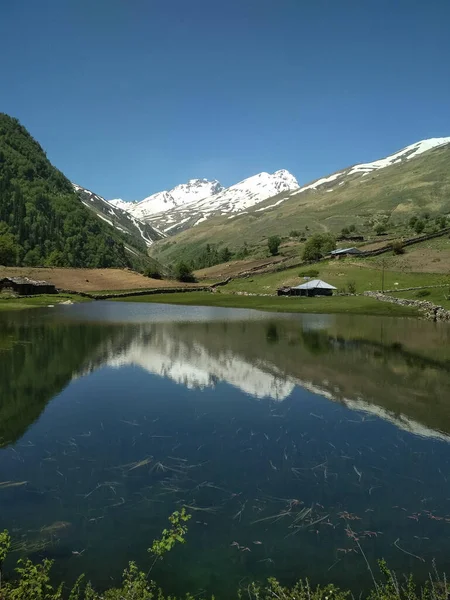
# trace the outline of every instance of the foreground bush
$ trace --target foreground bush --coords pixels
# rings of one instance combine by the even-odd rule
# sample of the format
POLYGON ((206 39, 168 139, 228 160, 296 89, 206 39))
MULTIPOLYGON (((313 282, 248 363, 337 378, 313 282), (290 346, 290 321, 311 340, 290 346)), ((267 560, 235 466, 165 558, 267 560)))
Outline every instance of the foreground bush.
MULTIPOLYGON (((187 521, 191 518, 184 510, 174 513, 169 517, 170 527, 164 530, 160 539, 153 542, 152 547, 148 550, 154 559, 148 574, 141 572, 133 561, 123 573, 120 586, 98 593, 81 575, 70 591, 61 584, 56 587, 49 581, 52 562, 48 560, 35 564, 29 560, 19 560, 16 568, 17 578, 13 581, 2 581, 1 569, 10 547, 11 540, 7 532, 0 533, 0 600, 177 600, 173 597, 166 596, 154 581, 147 579, 156 561, 161 559, 179 543, 185 543, 185 535, 187 531, 187 521)), ((431 574, 428 580, 423 587, 417 586, 411 576, 399 581, 394 573, 389 569, 384 561, 380 561, 379 565, 383 578, 377 582, 368 563, 367 565, 373 580, 373 588, 365 595, 360 594, 358 598, 368 600, 448 600, 450 589, 444 577, 440 578, 437 573, 431 574)), ((284 587, 273 577, 263 584, 252 583, 243 589, 236 591, 236 599, 241 600, 345 600, 353 597, 350 591, 344 591, 331 584, 312 587, 308 580, 300 581, 292 587, 284 587)), ((187 593, 183 600, 194 600, 194 596, 187 593)), ((203 600, 200 596, 195 595, 196 600, 203 600)))

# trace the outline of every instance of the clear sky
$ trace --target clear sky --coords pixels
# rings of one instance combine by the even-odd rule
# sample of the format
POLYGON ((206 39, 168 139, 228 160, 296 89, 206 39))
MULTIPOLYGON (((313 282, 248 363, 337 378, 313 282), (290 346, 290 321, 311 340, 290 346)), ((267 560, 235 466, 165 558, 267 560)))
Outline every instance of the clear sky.
POLYGON ((228 185, 259 172, 287 168, 303 183, 354 163, 376 159, 423 138, 450 136, 450 4, 449 0, 201 0, 0 0, 0 110, 17 117, 43 146, 52 162, 74 181, 108 198, 138 199, 194 178, 207 177, 228 185))

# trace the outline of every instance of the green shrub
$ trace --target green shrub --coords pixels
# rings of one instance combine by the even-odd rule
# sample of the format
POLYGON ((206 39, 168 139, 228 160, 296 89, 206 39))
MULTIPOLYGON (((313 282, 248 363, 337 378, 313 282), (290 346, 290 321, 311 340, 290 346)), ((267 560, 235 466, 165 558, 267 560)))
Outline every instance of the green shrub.
POLYGON ((281 243, 281 239, 280 237, 275 235, 268 238, 268 243, 267 241, 269 251, 272 256, 274 256, 278 254, 279 247, 281 243))
POLYGON ((419 219, 419 220, 416 221, 414 228, 415 233, 419 235, 424 232, 425 227, 425 223, 424 221, 419 219))
POLYGON ((174 274, 176 279, 181 282, 196 282, 195 276, 193 275, 191 267, 185 262, 181 261, 175 265, 174 274))
POLYGON ((428 296, 431 294, 430 290, 424 289, 420 289, 422 290, 418 290, 415 294, 415 296, 419 298, 423 298, 428 296))
POLYGON ((235 257, 237 260, 241 260, 246 258, 249 256, 250 252, 248 248, 248 246, 246 242, 244 242, 244 245, 236 252, 235 257))
POLYGON ((356 283, 353 281, 349 281, 347 284, 347 289, 349 294, 356 294, 356 283))
POLYGON ((318 260, 336 248, 336 240, 332 234, 328 233, 321 234, 316 232, 306 243, 303 252, 303 260, 308 261, 313 261, 318 260))
POLYGON ((376 234, 377 235, 384 235, 386 232, 386 225, 381 223, 379 223, 374 227, 374 231, 376 234))
POLYGON ((409 227, 412 229, 414 229, 416 224, 418 220, 418 217, 416 216, 412 216, 409 221, 409 227))
POLYGON ((153 267, 148 267, 143 273, 146 277, 159 280, 163 278, 161 274, 157 268, 153 267))
POLYGON ((397 255, 401 255, 405 253, 405 250, 402 242, 400 241, 394 241, 392 244, 392 249, 394 254, 397 255))
POLYGON ((441 215, 441 216, 436 217, 435 221, 436 225, 439 229, 443 229, 446 228, 447 224, 447 218, 445 215, 441 215))
POLYGON ((318 276, 319 274, 319 270, 315 269, 307 269, 299 272, 299 277, 309 277, 314 278, 318 276))

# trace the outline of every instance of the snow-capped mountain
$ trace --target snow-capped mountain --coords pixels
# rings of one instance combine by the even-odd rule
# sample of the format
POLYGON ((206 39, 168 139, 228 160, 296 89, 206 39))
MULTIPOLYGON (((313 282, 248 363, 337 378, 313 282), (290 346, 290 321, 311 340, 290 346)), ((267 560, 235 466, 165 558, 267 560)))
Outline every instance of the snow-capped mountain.
POLYGON ((221 192, 223 188, 217 180, 211 181, 204 179, 192 179, 186 183, 177 186, 171 190, 156 193, 140 201, 134 202, 126 202, 121 199, 111 200, 111 204, 129 212, 139 219, 147 219, 153 215, 188 205, 192 203, 197 202, 221 192))
POLYGON ((113 200, 109 202, 114 206, 122 208, 134 216, 143 220, 167 234, 171 234, 193 226, 214 216, 237 214, 269 198, 284 192, 288 193, 299 188, 299 184, 293 175, 284 169, 271 174, 264 172, 246 179, 228 188, 223 188, 218 181, 198 180, 192 180, 169 191, 155 194, 139 202, 133 202, 127 203, 122 200, 113 200))
POLYGON ((402 149, 391 155, 373 162, 357 164, 326 177, 317 180, 312 183, 300 188, 297 193, 316 189, 321 186, 326 184, 341 185, 345 184, 345 179, 351 176, 365 176, 373 172, 416 157, 423 153, 443 145, 450 144, 450 137, 444 137, 440 138, 431 138, 417 142, 402 149))
POLYGON ((140 220, 133 215, 118 206, 113 206, 102 197, 85 188, 76 184, 72 184, 82 203, 96 214, 100 218, 118 230, 131 236, 139 239, 149 246, 155 241, 166 236, 148 224, 140 220))
POLYGON ((247 212, 260 212, 272 209, 291 197, 307 191, 313 192, 317 190, 332 192, 335 187, 344 185, 347 181, 366 176, 387 167, 407 161, 435 148, 450 143, 450 137, 425 139, 410 145, 384 158, 372 162, 357 164, 300 187, 295 177, 286 170, 279 170, 272 174, 264 172, 246 179, 227 188, 223 188, 219 182, 202 179, 194 179, 171 190, 160 192, 138 202, 126 202, 119 199, 109 201, 112 205, 153 226, 158 231, 168 235, 172 235, 218 216, 233 218, 247 212), (268 203, 264 201, 274 198, 274 202, 268 203))

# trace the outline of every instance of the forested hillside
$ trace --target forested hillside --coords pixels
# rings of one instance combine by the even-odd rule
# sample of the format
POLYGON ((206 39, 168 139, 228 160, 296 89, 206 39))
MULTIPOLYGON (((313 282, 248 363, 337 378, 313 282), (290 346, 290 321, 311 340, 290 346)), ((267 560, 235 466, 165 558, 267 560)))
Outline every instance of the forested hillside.
POLYGON ((98 267, 121 267, 132 266, 122 239, 119 234, 89 211, 80 201, 66 177, 51 164, 42 148, 16 119, 0 112, 0 265, 98 267))

